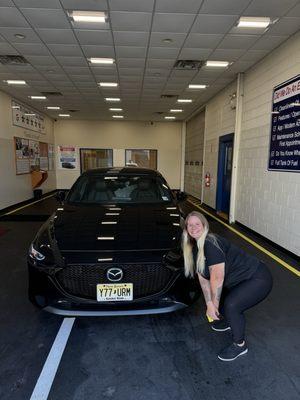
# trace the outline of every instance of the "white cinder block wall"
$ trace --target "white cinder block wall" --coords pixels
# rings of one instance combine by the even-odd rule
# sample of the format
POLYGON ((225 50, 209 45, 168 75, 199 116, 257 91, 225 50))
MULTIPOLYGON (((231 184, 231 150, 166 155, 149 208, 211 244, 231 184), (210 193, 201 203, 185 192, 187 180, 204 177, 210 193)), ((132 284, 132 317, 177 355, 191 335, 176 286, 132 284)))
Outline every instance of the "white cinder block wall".
POLYGON ((235 110, 232 109, 230 103, 231 100, 230 95, 236 92, 236 80, 224 90, 207 103, 206 107, 205 122, 205 133, 204 139, 205 143, 204 154, 204 175, 209 172, 211 179, 211 183, 210 187, 204 187, 203 202, 211 207, 216 208, 217 173, 219 144, 219 137, 228 134, 235 132, 235 110))
POLYGON ((235 219, 245 225, 295 254, 300 255, 300 173, 267 171, 271 118, 271 111, 273 87, 299 74, 300 70, 300 32, 278 48, 245 74, 241 142, 239 157, 236 212, 235 219))
POLYGON ((198 114, 189 120, 186 125, 186 134, 185 157, 185 165, 184 172, 185 170, 184 183, 184 190, 188 193, 196 197, 200 198, 201 196, 202 181, 203 159, 204 139, 205 117, 205 111, 203 111, 198 114))
MULTIPOLYGON (((1 186, 0 197, 0 209, 2 209, 23 201, 27 200, 33 197, 33 192, 31 184, 31 174, 16 175, 14 143, 14 136, 54 144, 53 121, 49 118, 45 117, 45 134, 43 134, 16 126, 12 125, 12 110, 11 97, 5 93, 0 92, 0 182, 1 186)), ((48 179, 39 187, 46 193, 56 189, 56 180, 55 171, 48 171, 48 179)))

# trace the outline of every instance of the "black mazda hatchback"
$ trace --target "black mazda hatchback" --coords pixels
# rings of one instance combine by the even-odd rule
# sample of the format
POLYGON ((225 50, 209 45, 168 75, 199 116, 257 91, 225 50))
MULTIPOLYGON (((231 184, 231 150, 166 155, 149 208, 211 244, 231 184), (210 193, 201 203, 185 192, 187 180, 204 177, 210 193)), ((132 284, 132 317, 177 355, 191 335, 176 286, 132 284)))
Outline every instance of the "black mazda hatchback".
POLYGON ((28 259, 29 277, 29 298, 36 305, 50 312, 67 316, 91 316, 143 314, 153 314, 174 311, 191 304, 199 295, 198 285, 193 280, 184 278, 183 267, 183 260, 180 249, 182 212, 180 208, 180 202, 184 197, 182 193, 174 194, 161 174, 153 170, 131 167, 123 168, 105 168, 87 171, 81 175, 64 198, 64 192, 57 193, 62 204, 40 229, 30 247, 28 259))

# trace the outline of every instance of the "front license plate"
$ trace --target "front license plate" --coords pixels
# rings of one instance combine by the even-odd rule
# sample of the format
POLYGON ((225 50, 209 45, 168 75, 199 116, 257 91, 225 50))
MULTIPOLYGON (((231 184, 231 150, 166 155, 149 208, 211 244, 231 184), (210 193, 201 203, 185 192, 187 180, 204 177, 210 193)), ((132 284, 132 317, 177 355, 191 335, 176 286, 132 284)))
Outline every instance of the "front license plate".
POLYGON ((118 283, 114 284, 97 284, 97 301, 129 301, 133 300, 133 284, 131 283, 124 283, 116 284, 118 283))

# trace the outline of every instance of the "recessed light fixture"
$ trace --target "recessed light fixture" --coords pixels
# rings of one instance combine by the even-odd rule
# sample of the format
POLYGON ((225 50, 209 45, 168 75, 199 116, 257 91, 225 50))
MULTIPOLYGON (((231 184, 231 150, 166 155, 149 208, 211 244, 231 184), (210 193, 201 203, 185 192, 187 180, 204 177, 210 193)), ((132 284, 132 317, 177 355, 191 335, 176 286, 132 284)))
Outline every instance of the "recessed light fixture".
POLYGON ((121 108, 109 108, 110 111, 119 112, 123 111, 123 109, 121 108))
POLYGON ((46 98, 46 96, 37 96, 33 95, 35 96, 29 96, 30 99, 35 100, 45 100, 46 98))
POLYGON ((106 101, 111 102, 119 102, 122 100, 119 98, 114 98, 109 97, 105 98, 106 101))
POLYGON ((60 110, 60 107, 58 106, 47 106, 46 108, 49 110, 60 110))
POLYGON ((70 117, 70 114, 59 114, 60 117, 70 117))
POLYGON ((106 15, 104 12, 92 11, 74 11, 70 12, 70 14, 71 18, 76 22, 81 22, 100 23, 105 23, 106 21, 106 15))
POLYGON ((22 39, 22 40, 26 38, 27 37, 23 34, 18 33, 13 35, 18 39, 22 39))
POLYGON ((170 109, 170 112, 175 113, 180 113, 184 111, 181 109, 170 109))
POLYGON ((174 120, 177 118, 173 116, 165 116, 164 118, 168 120, 174 120))
POLYGON ((192 99, 178 99, 177 102, 180 103, 192 103, 192 99))
POLYGON ((267 28, 270 24, 271 23, 271 19, 268 17, 241 17, 238 22, 237 28, 259 28, 263 29, 267 28))
POLYGON ((118 83, 114 82, 101 82, 99 83, 98 83, 100 87, 117 87, 118 85, 118 83))
POLYGON ((173 42, 174 41, 170 38, 166 38, 162 40, 163 43, 168 44, 173 42))
POLYGON ((201 84, 191 84, 187 87, 190 89, 203 89, 207 88, 207 85, 201 84))
POLYGON ((112 117, 116 119, 122 119, 125 117, 122 115, 113 115, 112 117))
POLYGON ((10 85, 26 85, 26 81, 22 80, 5 80, 3 81, 10 85))
POLYGON ((89 62, 92 64, 102 64, 106 65, 108 64, 112 64, 116 61, 112 58, 97 58, 91 57, 93 58, 88 58, 89 62))
POLYGON ((205 64, 206 67, 211 67, 224 68, 228 67, 229 63, 230 62, 224 61, 207 61, 205 64))

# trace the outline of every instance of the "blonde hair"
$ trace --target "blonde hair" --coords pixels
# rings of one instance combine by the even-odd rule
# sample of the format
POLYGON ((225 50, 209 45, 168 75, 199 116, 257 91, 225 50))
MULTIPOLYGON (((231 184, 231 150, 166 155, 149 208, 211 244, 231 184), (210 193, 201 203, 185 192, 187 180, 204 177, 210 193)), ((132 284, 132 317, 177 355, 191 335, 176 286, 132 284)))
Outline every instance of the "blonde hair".
POLYGON ((197 274, 201 274, 204 272, 205 264, 204 245, 206 238, 210 239, 219 247, 217 240, 213 234, 209 234, 209 225, 207 220, 204 215, 197 211, 193 211, 188 214, 185 220, 185 225, 183 230, 182 239, 182 245, 184 260, 184 269, 186 277, 194 277, 195 271, 197 274), (187 230, 187 226, 189 218, 193 216, 197 217, 203 225, 203 233, 197 241, 198 253, 196 262, 196 266, 194 265, 193 250, 193 239, 189 234, 187 230))

